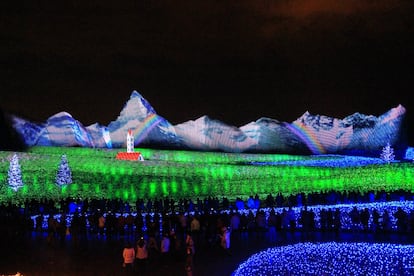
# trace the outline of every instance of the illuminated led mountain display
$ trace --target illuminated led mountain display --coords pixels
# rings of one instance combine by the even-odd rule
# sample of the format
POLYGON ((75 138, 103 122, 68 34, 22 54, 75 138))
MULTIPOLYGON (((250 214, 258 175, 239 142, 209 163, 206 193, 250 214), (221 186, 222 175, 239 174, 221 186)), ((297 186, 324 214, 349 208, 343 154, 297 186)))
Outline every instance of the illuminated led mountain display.
POLYGON ((151 105, 137 91, 133 91, 118 117, 107 126, 96 123, 86 127, 67 112, 61 112, 52 116, 44 123, 34 123, 16 116, 12 116, 13 127, 22 137, 26 146, 72 146, 106 148, 117 148, 126 147, 126 137, 129 129, 133 131, 135 146, 171 149, 183 149, 205 151, 218 151, 238 153, 244 152, 257 153, 278 153, 309 154, 379 152, 388 142, 399 150, 404 143, 403 123, 406 112, 405 108, 400 105, 379 116, 367 115, 356 113, 342 119, 333 118, 321 115, 314 115, 306 112, 296 120, 290 123, 268 118, 262 118, 241 127, 232 126, 206 116, 179 124, 173 125, 164 118, 157 114, 151 105))

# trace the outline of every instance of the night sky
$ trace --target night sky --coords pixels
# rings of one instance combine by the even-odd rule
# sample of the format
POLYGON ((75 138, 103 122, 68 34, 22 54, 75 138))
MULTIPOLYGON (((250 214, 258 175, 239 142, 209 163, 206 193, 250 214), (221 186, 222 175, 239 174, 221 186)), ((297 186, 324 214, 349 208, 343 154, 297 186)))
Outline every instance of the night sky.
POLYGON ((86 126, 96 122, 106 125, 116 119, 133 90, 138 90, 159 114, 175 125, 205 115, 231 125, 241 126, 264 116, 291 123, 305 112, 343 118, 356 112, 378 116, 399 104, 406 106, 410 139, 412 145, 414 102, 412 94, 414 86, 414 0, 339 0, 187 1, 140 1, 77 0, 79 1, 0 1, 0 105, 3 110, 41 123, 59 111, 66 111, 86 126))

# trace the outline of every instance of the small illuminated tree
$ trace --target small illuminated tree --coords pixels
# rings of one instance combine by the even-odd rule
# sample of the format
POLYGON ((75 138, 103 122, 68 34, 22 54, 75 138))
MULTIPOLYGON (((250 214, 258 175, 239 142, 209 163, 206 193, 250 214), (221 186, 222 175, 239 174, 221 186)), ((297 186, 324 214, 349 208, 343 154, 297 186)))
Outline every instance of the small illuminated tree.
POLYGON ((19 159, 16 153, 15 153, 12 158, 10 162, 10 164, 8 172, 8 185, 15 191, 16 191, 24 185, 22 178, 21 169, 19 162, 19 159))
POLYGON ((62 155, 61 159, 56 176, 55 183, 60 186, 63 185, 72 183, 72 176, 71 169, 70 169, 66 155, 62 155))
POLYGON ((390 163, 394 161, 395 157, 394 153, 394 149, 391 146, 389 142, 388 142, 384 148, 383 147, 382 152, 380 156, 381 159, 389 164, 390 163))

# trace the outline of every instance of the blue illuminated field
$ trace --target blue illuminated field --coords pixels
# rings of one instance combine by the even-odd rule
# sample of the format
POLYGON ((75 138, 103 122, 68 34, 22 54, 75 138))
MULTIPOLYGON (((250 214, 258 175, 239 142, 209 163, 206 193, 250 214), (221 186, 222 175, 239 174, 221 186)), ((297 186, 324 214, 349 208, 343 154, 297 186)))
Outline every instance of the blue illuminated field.
POLYGON ((414 246, 410 245, 359 243, 343 243, 330 242, 326 243, 301 243, 285 246, 271 248, 253 255, 239 266, 232 276, 255 275, 364 275, 412 275, 414 265, 414 261, 412 257, 414 253, 414 246))

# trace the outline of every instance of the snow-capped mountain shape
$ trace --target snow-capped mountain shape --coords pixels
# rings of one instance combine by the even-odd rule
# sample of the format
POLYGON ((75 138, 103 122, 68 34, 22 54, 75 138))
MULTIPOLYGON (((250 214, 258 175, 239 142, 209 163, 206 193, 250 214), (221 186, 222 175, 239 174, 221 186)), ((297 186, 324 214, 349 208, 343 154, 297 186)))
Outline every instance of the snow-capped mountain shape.
POLYGON ((240 129, 236 127, 227 125, 217 120, 213 120, 207 116, 203 116, 194 121, 189 121, 174 126, 177 136, 180 137, 182 142, 187 148, 196 150, 207 151, 241 152, 243 152, 255 146, 257 142, 255 138, 250 138, 240 129))
POLYGON ((87 126, 86 129, 90 134, 91 137, 93 141, 93 145, 98 148, 112 148, 112 145, 109 132, 107 128, 108 127, 103 126, 98 123, 94 123, 94 124, 87 126))
POLYGON ((32 146, 36 145, 41 146, 71 146, 90 147, 94 147, 94 142, 89 132, 80 122, 75 119, 67 112, 60 112, 48 118, 47 122, 44 124, 36 124, 14 117, 14 126, 16 129, 22 136, 28 146, 32 146))
POLYGON ((252 139, 256 140, 256 144, 252 147, 245 150, 249 152, 277 152, 290 153, 307 152, 307 147, 299 138, 299 137, 288 128, 289 124, 272 119, 263 117, 256 121, 240 127, 240 130, 252 139))
POLYGON ((164 118, 157 114, 151 105, 137 91, 133 91, 118 117, 107 126, 103 126, 98 123, 85 127, 67 112, 61 112, 51 117, 44 123, 36 124, 15 116, 13 118, 13 126, 24 139, 27 146, 41 145, 46 146, 74 146, 108 148, 117 148, 126 147, 126 136, 130 128, 134 135, 135 146, 146 147, 209 151, 265 153, 316 154, 358 152, 378 152, 389 142, 393 147, 403 145, 403 123, 406 111, 404 107, 400 105, 390 110, 379 117, 357 113, 341 119, 333 118, 322 115, 313 115, 307 112, 291 123, 283 122, 269 118, 262 118, 240 127, 232 126, 206 116, 175 125, 171 124, 164 118))
POLYGON ((318 115, 312 115, 307 111, 299 118, 290 124, 290 128, 299 131, 294 131, 308 147, 311 152, 315 154, 326 153, 333 153, 356 150, 369 151, 376 151, 381 149, 388 142, 394 145, 400 144, 402 139, 401 134, 404 118, 406 111, 402 104, 377 117, 370 115, 364 115, 359 113, 355 113, 341 120, 339 119, 318 115))
POLYGON ((150 104, 136 91, 133 91, 129 99, 125 105, 117 119, 109 124, 107 128, 109 132, 112 145, 117 148, 122 147, 126 147, 126 134, 130 128, 133 132, 135 144, 143 146, 149 146, 153 145, 166 146, 166 145, 175 146, 179 144, 177 135, 176 135, 174 127, 165 119, 157 114, 150 104))
POLYGON ((16 116, 11 116, 12 123, 14 128, 20 135, 24 140, 25 144, 28 146, 36 146, 39 139, 40 134, 45 127, 45 124, 37 124, 16 116))

